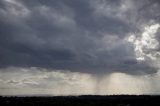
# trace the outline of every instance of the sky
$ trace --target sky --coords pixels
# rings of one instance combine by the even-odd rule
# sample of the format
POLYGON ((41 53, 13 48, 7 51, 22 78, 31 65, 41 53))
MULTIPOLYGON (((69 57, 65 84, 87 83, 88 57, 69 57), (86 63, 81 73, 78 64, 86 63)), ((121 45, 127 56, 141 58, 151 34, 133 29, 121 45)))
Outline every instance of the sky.
POLYGON ((89 95, 101 95, 124 94, 143 94, 160 95, 160 84, 159 86, 160 77, 160 4, 159 0, 1 0, 0 3, 0 95, 89 95))

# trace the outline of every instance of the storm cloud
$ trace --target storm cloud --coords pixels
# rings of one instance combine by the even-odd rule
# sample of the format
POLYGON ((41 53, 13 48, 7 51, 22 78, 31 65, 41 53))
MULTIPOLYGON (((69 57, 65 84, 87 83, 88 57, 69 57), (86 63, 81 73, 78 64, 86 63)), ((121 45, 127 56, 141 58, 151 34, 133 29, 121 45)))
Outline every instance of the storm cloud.
POLYGON ((38 67, 51 69, 70 70, 75 72, 98 73, 103 73, 122 72, 132 74, 144 74, 155 73, 157 70, 157 65, 155 65, 159 59, 159 27, 154 30, 153 43, 156 39, 157 47, 153 49, 149 48, 144 50, 141 46, 141 52, 143 52, 143 60, 138 59, 137 51, 135 49, 138 44, 133 42, 128 41, 131 35, 138 41, 138 39, 142 38, 146 28, 155 25, 159 25, 159 18, 160 14, 158 10, 160 10, 159 3, 158 1, 142 0, 118 0, 114 1, 108 0, 58 0, 51 1, 51 0, 46 1, 42 0, 1 0, 0 4, 0 66, 1 68, 13 66, 16 67, 38 67), (157 52, 154 62, 148 55, 147 60, 145 53, 156 55, 152 52, 157 52))

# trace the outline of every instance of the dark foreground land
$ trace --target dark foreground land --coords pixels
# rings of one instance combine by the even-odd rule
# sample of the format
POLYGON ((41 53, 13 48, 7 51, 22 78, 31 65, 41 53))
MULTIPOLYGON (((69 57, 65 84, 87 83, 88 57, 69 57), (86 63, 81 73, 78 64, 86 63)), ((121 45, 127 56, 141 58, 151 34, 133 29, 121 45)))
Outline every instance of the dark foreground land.
POLYGON ((63 96, 45 97, 0 97, 0 106, 160 106, 160 96, 149 96, 143 95, 139 96, 133 95, 113 95, 111 96, 63 96))

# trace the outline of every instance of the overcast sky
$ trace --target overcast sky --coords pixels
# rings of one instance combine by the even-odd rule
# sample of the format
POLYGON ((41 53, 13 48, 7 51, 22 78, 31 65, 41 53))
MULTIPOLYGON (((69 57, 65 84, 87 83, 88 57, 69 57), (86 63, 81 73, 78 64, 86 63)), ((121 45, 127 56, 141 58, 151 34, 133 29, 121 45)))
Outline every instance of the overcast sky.
POLYGON ((70 95, 93 94, 98 94, 102 95, 111 94, 160 94, 160 86, 158 83, 160 80, 160 4, 159 0, 1 0, 0 3, 0 95, 70 95))

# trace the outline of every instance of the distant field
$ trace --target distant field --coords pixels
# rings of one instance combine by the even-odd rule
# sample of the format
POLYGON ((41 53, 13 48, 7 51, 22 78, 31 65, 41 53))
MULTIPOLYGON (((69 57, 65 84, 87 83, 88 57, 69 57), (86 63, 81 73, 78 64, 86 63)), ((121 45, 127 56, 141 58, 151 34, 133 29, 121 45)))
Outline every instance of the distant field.
POLYGON ((160 106, 160 96, 155 96, 143 95, 139 96, 133 95, 121 95, 103 96, 90 96, 84 95, 86 96, 58 96, 48 97, 44 96, 34 97, 2 97, 1 95, 0 100, 1 106, 160 106))

